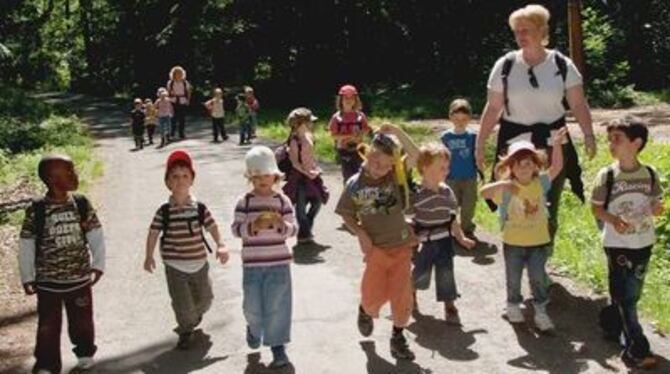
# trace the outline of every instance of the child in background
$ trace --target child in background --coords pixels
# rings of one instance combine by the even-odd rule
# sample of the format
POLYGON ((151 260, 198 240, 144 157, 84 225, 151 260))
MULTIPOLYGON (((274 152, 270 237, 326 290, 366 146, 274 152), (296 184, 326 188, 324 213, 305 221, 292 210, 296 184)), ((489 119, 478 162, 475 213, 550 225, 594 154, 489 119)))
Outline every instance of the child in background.
POLYGON ((364 161, 359 172, 350 178, 347 183, 336 208, 336 213, 342 216, 346 225, 358 238, 365 264, 365 268, 361 284, 361 303, 359 307, 358 326, 360 332, 364 337, 371 336, 374 325, 373 318, 378 318, 380 309, 385 303, 390 301, 393 325, 390 349, 392 356, 397 359, 414 360, 415 356, 409 347, 403 332, 409 321, 413 303, 413 289, 411 275, 411 262, 412 252, 417 240, 410 225, 406 222, 404 214, 406 200, 395 177, 395 166, 401 147, 390 135, 397 137, 407 154, 406 165, 412 167, 416 162, 418 149, 409 137, 397 127, 384 124, 374 137, 369 148, 362 146, 361 150, 364 154, 364 161))
POLYGON ((476 133, 468 129, 468 125, 471 119, 472 112, 470 104, 465 99, 456 99, 449 105, 449 120, 453 123, 453 128, 446 131, 441 135, 441 140, 450 152, 451 156, 450 168, 447 183, 457 198, 460 209, 460 223, 466 236, 473 238, 475 227, 473 220, 477 199, 477 177, 478 173, 475 158, 476 133))
POLYGON ((341 165, 343 180, 345 184, 351 176, 358 173, 363 161, 358 151, 358 146, 363 141, 363 137, 370 132, 366 115, 362 111, 362 103, 357 90, 353 85, 345 85, 340 88, 336 101, 337 112, 332 115, 329 125, 331 135, 335 141, 338 160, 341 165))
POLYGON ((224 121, 225 113, 224 109, 223 90, 217 87, 213 92, 212 98, 204 104, 210 114, 212 122, 213 141, 217 143, 220 135, 223 141, 228 140, 228 137, 224 125, 224 121))
POLYGON ((158 115, 157 110, 154 104, 151 99, 147 98, 144 102, 145 121, 145 125, 147 132, 149 142, 150 146, 154 144, 153 140, 153 136, 155 132, 158 122, 158 115))
POLYGON ((19 262, 21 278, 26 295, 37 294, 37 307, 38 323, 35 353, 36 361, 32 372, 40 374, 60 373, 62 366, 60 345, 61 341, 62 311, 64 304, 67 313, 69 337, 75 347, 73 351, 78 358, 76 370, 89 370, 95 365, 93 357, 96 352, 92 300, 92 288, 102 276, 105 266, 105 248, 101 224, 89 200, 85 196, 72 193, 78 189, 79 181, 72 160, 65 155, 51 155, 41 158, 38 167, 38 175, 48 189, 45 196, 35 201, 27 209, 19 239, 19 262))
POLYGON ((139 97, 134 100, 134 109, 130 112, 131 118, 131 130, 134 138, 135 146, 135 150, 143 149, 144 141, 144 128, 145 114, 143 108, 143 102, 139 97))
POLYGON ((497 204, 503 233, 503 246, 506 272, 507 300, 506 316, 510 323, 524 323, 524 317, 520 306, 523 300, 521 293, 521 281, 523 269, 527 268, 535 311, 534 320, 536 326, 542 333, 555 328, 546 311, 548 300, 548 287, 546 281, 546 262, 549 254, 551 242, 548 225, 547 194, 553 180, 563 169, 563 158, 562 145, 567 133, 567 128, 563 127, 553 138, 551 164, 547 172, 543 172, 546 162, 545 154, 538 151, 532 143, 524 140, 513 142, 509 147, 506 156, 502 158, 495 168, 497 182, 489 183, 482 187, 481 194, 484 199, 491 199, 497 204))
POLYGON ((474 248, 475 242, 464 236, 457 218, 458 204, 452 190, 444 182, 449 172, 450 156, 449 150, 440 144, 429 144, 420 148, 417 164, 417 168, 421 175, 421 183, 412 195, 411 205, 414 212, 413 223, 417 235, 421 243, 420 249, 414 258, 413 278, 416 289, 426 290, 429 286, 432 269, 435 268, 436 297, 439 302, 444 302, 445 317, 446 323, 460 325, 460 318, 454 302, 458 296, 454 277, 453 260, 454 254, 453 241, 454 237, 464 248, 470 249, 474 248))
POLYGON ((159 147, 164 147, 168 143, 170 135, 170 131, 171 121, 173 114, 173 106, 169 98, 167 90, 163 87, 158 89, 157 96, 159 97, 155 103, 155 107, 157 111, 159 127, 159 131, 161 136, 161 142, 159 147))
POLYGON ((641 297, 652 249, 656 241, 653 217, 662 215, 665 209, 662 199, 663 193, 658 175, 652 167, 642 164, 637 157, 646 145, 648 134, 647 123, 633 117, 627 117, 607 124, 607 130, 610 153, 616 161, 612 164, 601 169, 595 180, 592 196, 592 210, 595 217, 604 223, 603 243, 608 262, 609 289, 612 305, 610 309, 620 329, 612 334, 617 341, 623 332, 624 348, 621 358, 627 366, 635 368, 653 368, 657 363, 637 316, 637 304, 641 297))
POLYGON ((249 125, 250 131, 250 138, 256 138, 256 130, 258 123, 258 112, 260 107, 259 102, 255 96, 253 88, 249 86, 245 86, 244 89, 245 100, 245 104, 247 107, 249 115, 248 120, 250 121, 249 125))
POLYGON ((314 137, 312 131, 313 122, 317 119, 308 108, 295 108, 288 116, 287 121, 291 129, 288 143, 290 160, 293 168, 288 174, 286 183, 283 188, 284 193, 290 198, 295 207, 295 213, 299 224, 298 239, 298 244, 314 243, 313 228, 315 218, 323 204, 327 202, 328 194, 321 177, 322 171, 317 163, 314 151, 314 137))
POLYGON ((295 223, 290 200, 275 188, 284 175, 279 171, 273 151, 264 146, 255 146, 245 156, 246 169, 245 176, 252 184, 252 190, 239 199, 235 208, 232 230, 234 236, 242 239, 243 283, 244 298, 243 303, 244 315, 247 321, 246 340, 250 349, 257 349, 262 344, 272 347, 273 359, 269 366, 276 369, 290 364, 285 347, 290 340, 292 309, 292 287, 290 265, 292 261, 292 255, 286 243, 287 238, 296 235, 298 229, 295 223))
POLYGON ((216 256, 222 264, 226 263, 229 257, 213 217, 205 205, 194 198, 190 192, 194 180, 195 174, 191 157, 184 151, 178 150, 171 153, 167 161, 164 181, 171 193, 169 200, 156 211, 147 236, 144 266, 145 271, 152 273, 156 267, 153 254, 160 232, 160 253, 164 263, 167 285, 178 326, 173 330, 180 336, 176 347, 184 351, 192 346, 194 330, 201 323, 204 313, 210 308, 213 296, 206 252, 210 250, 203 231, 207 230, 215 241, 217 246, 216 256))

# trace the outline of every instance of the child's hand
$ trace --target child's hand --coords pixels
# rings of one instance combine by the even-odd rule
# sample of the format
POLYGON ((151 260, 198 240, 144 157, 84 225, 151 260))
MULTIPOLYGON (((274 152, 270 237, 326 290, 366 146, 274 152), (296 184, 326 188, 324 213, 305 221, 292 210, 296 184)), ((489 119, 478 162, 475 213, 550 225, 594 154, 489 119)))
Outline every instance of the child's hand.
POLYGON ((631 225, 619 216, 615 216, 615 217, 611 223, 614 227, 617 232, 621 234, 625 233, 629 228, 630 226, 631 225))
POLYGON ((146 258, 145 259, 144 266, 144 270, 150 273, 153 273, 153 271, 156 267, 155 261, 154 261, 153 257, 148 257, 146 258))
POLYGON ((31 282, 23 284, 24 291, 26 295, 34 295, 36 292, 35 286, 34 282, 31 282))
POLYGON ((218 259, 221 265, 223 265, 227 263, 229 259, 229 255, 228 251, 223 244, 220 244, 217 249, 216 254, 216 259, 218 259))
POLYGON ((92 281, 91 286, 93 286, 99 281, 103 274, 103 272, 97 269, 92 269, 91 271, 91 275, 92 281))
POLYGON ((555 134, 552 140, 552 146, 556 147, 557 146, 562 146, 566 138, 568 133, 568 129, 567 126, 559 129, 555 134))
POLYGON ((664 214, 665 208, 663 202, 657 199, 651 203, 651 211, 654 216, 660 216, 664 214))
POLYGON ((470 250, 474 249, 477 243, 473 240, 469 238, 465 237, 463 237, 458 239, 459 244, 465 248, 469 250, 470 250))

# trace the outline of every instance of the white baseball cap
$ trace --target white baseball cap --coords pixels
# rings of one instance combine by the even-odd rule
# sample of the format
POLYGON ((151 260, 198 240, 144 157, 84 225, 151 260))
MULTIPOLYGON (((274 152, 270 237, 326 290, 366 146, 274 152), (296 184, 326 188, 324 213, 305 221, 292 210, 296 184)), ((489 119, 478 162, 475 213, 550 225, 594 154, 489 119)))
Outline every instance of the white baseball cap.
POLYGON ((535 152, 536 148, 532 142, 524 140, 517 140, 509 145, 507 155, 509 157, 521 151, 527 150, 528 151, 535 152))

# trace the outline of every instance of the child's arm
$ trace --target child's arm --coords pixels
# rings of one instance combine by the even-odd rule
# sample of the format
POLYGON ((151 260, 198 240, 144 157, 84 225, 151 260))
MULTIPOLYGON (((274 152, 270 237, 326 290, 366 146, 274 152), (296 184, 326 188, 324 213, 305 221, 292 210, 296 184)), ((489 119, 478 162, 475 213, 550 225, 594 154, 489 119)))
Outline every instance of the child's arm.
POLYGON ((342 214, 343 221, 357 237, 362 251, 364 255, 368 255, 372 249, 372 242, 369 236, 354 216, 349 214, 342 214))
POLYGON ((289 143, 289 153, 288 151, 289 158, 293 167, 294 168, 306 176, 311 178, 309 171, 305 169, 300 161, 299 148, 300 148, 297 144, 299 141, 292 138, 289 143), (296 144, 295 146, 292 145, 296 144))
POLYGON ((256 231, 253 226, 254 224, 248 220, 246 197, 241 197, 238 201, 235 208, 233 221, 231 225, 231 230, 234 237, 243 239, 252 236, 255 231, 256 231))
POLYGON ((652 214, 655 216, 659 216, 663 215, 665 211, 665 207, 663 201, 660 199, 656 199, 652 204, 652 214))
POLYGON ((567 135, 567 127, 563 127, 556 133, 553 139, 552 146, 552 161, 548 173, 549 178, 553 181, 558 175, 562 171, 564 162, 563 158, 563 142, 567 135))
POLYGON ((508 180, 502 180, 504 181, 499 181, 486 184, 480 190, 481 196, 485 199, 493 199, 495 195, 500 192, 507 191, 512 191, 513 187, 512 181, 508 180))
POLYGON ((150 273, 152 273, 156 266, 154 258, 154 251, 159 235, 159 231, 152 229, 150 229, 147 237, 145 253, 144 270, 150 273))
POLYGON ((291 201, 284 195, 280 194, 279 198, 283 200, 282 206, 284 210, 280 212, 281 216, 281 222, 278 222, 280 228, 282 233, 286 238, 291 237, 297 235, 298 227, 296 223, 291 201))
POLYGON ((98 226, 85 233, 92 256, 92 262, 91 266, 93 275, 92 285, 94 285, 98 282, 105 270, 105 262, 106 250, 102 228, 98 226))
POLYGON ((401 143, 403 148, 407 155, 406 161, 405 161, 408 168, 414 167, 418 158, 419 152, 419 148, 409 136, 399 127, 389 123, 386 123, 381 126, 380 131, 384 133, 389 133, 394 135, 398 138, 401 143))
POLYGON ((465 236, 462 230, 462 228, 458 219, 455 219, 452 225, 452 232, 456 241, 460 244, 465 248, 470 250, 475 247, 476 243, 475 241, 465 236))
POLYGON ((618 233, 623 233, 629 228, 629 224, 619 216, 612 214, 605 210, 603 205, 594 203, 592 203, 591 206, 592 214, 599 220, 603 222, 611 224, 615 229, 618 233))
POLYGON ((208 231, 214 240, 217 246, 216 257, 222 265, 226 263, 229 259, 229 253, 222 240, 218 226, 215 222, 208 229, 208 231))

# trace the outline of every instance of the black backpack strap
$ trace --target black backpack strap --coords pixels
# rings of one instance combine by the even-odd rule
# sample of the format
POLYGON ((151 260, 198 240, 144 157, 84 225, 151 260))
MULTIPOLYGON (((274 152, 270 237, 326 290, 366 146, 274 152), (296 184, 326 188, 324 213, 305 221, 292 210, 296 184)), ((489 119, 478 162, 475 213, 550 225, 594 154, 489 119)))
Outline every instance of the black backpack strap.
POLYGON ((162 226, 162 234, 160 238, 160 243, 162 247, 166 238, 169 226, 170 214, 170 205, 169 203, 165 203, 160 207, 162 226))
POLYGON ((88 199, 84 195, 78 194, 73 194, 73 198, 75 202, 79 216, 82 235, 84 242, 87 242, 86 235, 86 229, 84 225, 88 218, 90 211, 90 207, 88 199))
POLYGON ((198 221, 201 231, 201 233, 202 239, 205 245, 207 250, 209 253, 213 253, 213 252, 205 236, 205 218, 206 208, 205 204, 201 203, 202 202, 197 202, 198 217, 198 221))
POLYGON ((614 170, 611 166, 607 168, 607 169, 605 185, 606 191, 605 200, 603 206, 603 207, 606 212, 609 206, 611 196, 614 183, 614 170))
POLYGON ((33 228, 35 236, 35 241, 36 255, 40 249, 40 245, 44 236, 45 225, 46 219, 46 202, 44 198, 40 197, 41 198, 36 198, 32 201, 33 219, 33 228))
POLYGON ((514 52, 509 52, 505 57, 502 68, 501 75, 502 82, 503 86, 503 92, 505 112, 510 115, 509 105, 508 90, 508 78, 512 68, 515 61, 515 57, 514 52))
MULTIPOLYGON (((565 85, 567 77, 567 62, 565 57, 559 52, 555 50, 555 63, 558 69, 558 73, 561 77, 565 87, 565 85)), ((569 105, 565 93, 565 89, 564 87, 564 95, 562 100, 562 104, 565 110, 569 110, 569 105)))

